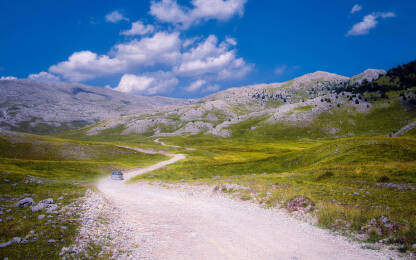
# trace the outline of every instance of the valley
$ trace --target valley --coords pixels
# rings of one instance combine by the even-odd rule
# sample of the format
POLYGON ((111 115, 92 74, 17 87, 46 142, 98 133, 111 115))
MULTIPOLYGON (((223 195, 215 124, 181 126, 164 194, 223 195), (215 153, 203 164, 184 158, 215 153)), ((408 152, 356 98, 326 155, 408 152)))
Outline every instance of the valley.
MULTIPOLYGON (((31 81, 22 80, 0 80, 0 92, 7 102, 1 104, 0 157, 2 212, 10 210, 1 223, 1 241, 5 242, 17 237, 24 237, 33 230, 40 238, 26 244, 15 243, 1 250, 1 256, 24 256, 45 247, 45 256, 59 258, 60 248, 71 246, 81 225, 76 218, 62 218, 62 225, 70 227, 70 233, 64 232, 43 236, 53 230, 29 208, 14 208, 13 204, 26 197, 32 197, 36 201, 64 196, 60 208, 82 202, 85 192, 105 195, 104 188, 113 190, 114 206, 128 204, 141 208, 127 195, 144 196, 139 200, 150 201, 170 197, 177 202, 167 204, 158 216, 166 215, 174 203, 186 205, 180 194, 184 190, 196 195, 189 198, 195 208, 177 209, 186 216, 196 214, 199 192, 215 207, 215 196, 224 196, 227 202, 224 211, 246 223, 252 223, 254 233, 258 223, 232 210, 240 205, 250 205, 249 212, 260 212, 258 221, 265 221, 264 212, 271 209, 276 215, 272 222, 277 226, 280 217, 295 225, 305 225, 315 232, 331 232, 331 238, 340 236, 363 250, 372 249, 374 257, 380 259, 379 252, 387 252, 384 258, 413 258, 416 245, 416 95, 416 61, 387 71, 369 70, 350 78, 321 71, 305 75, 283 83, 264 84, 228 89, 200 99, 187 100, 157 97, 126 96, 103 88, 63 84, 55 87, 50 83, 30 86, 55 94, 49 98, 62 101, 46 105, 44 96, 30 99, 30 95, 12 99, 13 90, 25 92, 31 81), (184 157, 174 162, 133 177, 125 183, 99 182, 114 170, 124 170, 129 177, 129 169, 152 166, 165 162, 171 155, 184 157), (30 178, 40 178, 41 183, 23 184, 30 178), (51 88, 66 92, 61 95, 51 88), (61 242, 48 243, 51 238, 61 242), (139 194, 141 189, 148 193, 139 194)), ((102 245, 91 243, 89 254, 98 254, 102 245)), ((151 219, 157 215, 143 215, 143 221, 151 219)), ((218 218, 228 224, 225 213, 218 218)), ((149 232, 159 232, 155 223, 149 232)), ((215 223, 215 219, 206 219, 207 223, 215 223)))

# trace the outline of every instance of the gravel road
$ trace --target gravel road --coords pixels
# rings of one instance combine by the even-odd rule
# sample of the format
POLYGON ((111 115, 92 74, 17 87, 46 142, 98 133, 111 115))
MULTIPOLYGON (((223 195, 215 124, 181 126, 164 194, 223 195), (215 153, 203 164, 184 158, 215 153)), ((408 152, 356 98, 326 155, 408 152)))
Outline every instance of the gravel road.
MULTIPOLYGON (((170 189, 144 183, 126 184, 121 181, 115 181, 107 178, 98 183, 98 188, 110 202, 117 206, 122 212, 123 221, 134 234, 133 238, 138 246, 139 253, 138 259, 288 259, 384 259, 397 258, 393 252, 386 250, 374 250, 362 249, 360 244, 348 241, 346 238, 295 219, 282 212, 274 209, 263 209, 249 202, 238 202, 217 194, 193 193, 175 189, 170 189)), ((177 154, 170 154, 171 159, 146 168, 131 171, 125 176, 128 178, 148 172, 184 159, 185 155, 177 154)))

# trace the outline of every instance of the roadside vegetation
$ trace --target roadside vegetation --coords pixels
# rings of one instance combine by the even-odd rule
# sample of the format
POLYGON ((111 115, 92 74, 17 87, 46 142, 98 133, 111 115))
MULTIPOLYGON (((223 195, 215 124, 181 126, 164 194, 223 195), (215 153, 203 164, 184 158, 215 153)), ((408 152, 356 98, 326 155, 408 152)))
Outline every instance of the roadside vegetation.
MULTIPOLYGON (((86 189, 91 188, 95 180, 108 174, 117 169, 126 169, 151 165, 166 158, 161 155, 150 155, 118 147, 110 144, 69 140, 25 134, 6 132, 1 132, 0 141, 0 244, 14 241, 10 245, 0 248, 0 258, 19 259, 60 259, 59 253, 62 247, 70 245, 77 235, 78 223, 77 200, 84 195, 86 189), (20 207, 14 205, 24 198, 32 198, 35 204, 50 197, 58 208, 54 213, 47 213, 47 210, 32 211, 30 205, 20 207)), ((96 245, 91 245, 92 252, 96 245)))
POLYGON ((214 140, 206 136, 195 136, 193 137, 174 137, 163 139, 168 143, 197 149, 193 151, 182 151, 189 156, 185 160, 142 176, 136 177, 135 181, 142 180, 153 181, 163 180, 169 182, 184 181, 192 183, 206 183, 218 188, 225 184, 236 184, 250 188, 241 190, 225 188, 225 192, 234 194, 242 200, 253 200, 262 204, 266 207, 284 207, 291 199, 300 196, 310 199, 315 205, 314 211, 310 212, 321 226, 345 233, 351 232, 363 235, 359 238, 373 243, 389 237, 388 243, 405 243, 408 249, 416 242, 416 140, 410 137, 392 138, 384 136, 368 137, 354 137, 329 140, 301 141, 261 141, 254 139, 228 139, 214 140), (395 225, 395 230, 373 228, 367 232, 364 228, 374 219, 379 220, 384 215, 395 225))

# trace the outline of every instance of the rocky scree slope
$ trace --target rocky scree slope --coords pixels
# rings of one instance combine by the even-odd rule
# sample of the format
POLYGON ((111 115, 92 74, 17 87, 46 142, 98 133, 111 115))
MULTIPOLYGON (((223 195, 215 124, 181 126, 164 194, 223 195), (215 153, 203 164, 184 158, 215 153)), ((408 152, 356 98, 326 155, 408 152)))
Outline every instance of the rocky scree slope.
POLYGON ((119 127, 122 134, 143 134, 157 136, 175 136, 185 134, 193 134, 206 133, 224 137, 228 137, 232 134, 229 128, 233 125, 252 119, 264 117, 267 123, 287 122, 297 125, 312 121, 319 115, 336 107, 345 106, 350 107, 354 111, 368 111, 372 105, 367 101, 349 93, 337 94, 336 89, 347 86, 352 82, 363 80, 371 81, 386 73, 382 70, 367 70, 362 73, 351 78, 320 71, 302 76, 295 79, 282 83, 262 84, 229 89, 219 92, 196 101, 193 105, 181 105, 174 108, 164 109, 162 108, 151 112, 147 111, 111 119, 101 123, 89 129, 86 135, 95 135, 104 130, 119 127))
POLYGON ((0 80, 0 128, 8 130, 13 130, 38 133, 53 132, 77 128, 111 118, 117 117, 124 114, 135 113, 148 109, 149 110, 162 106, 187 104, 191 102, 186 100, 163 97, 150 97, 127 94, 106 88, 89 86, 75 83, 53 82, 41 82, 24 79, 16 79, 14 80, 0 80))

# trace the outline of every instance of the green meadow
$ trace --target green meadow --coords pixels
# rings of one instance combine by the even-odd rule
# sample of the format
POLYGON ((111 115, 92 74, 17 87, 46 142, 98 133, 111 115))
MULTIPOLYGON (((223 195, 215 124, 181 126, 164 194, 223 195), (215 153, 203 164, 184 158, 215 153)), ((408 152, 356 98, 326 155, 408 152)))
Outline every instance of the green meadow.
POLYGON ((73 202, 84 195, 86 188, 92 188, 96 180, 109 174, 114 170, 142 167, 153 164, 167 158, 161 155, 149 155, 118 147, 112 144, 59 139, 50 137, 16 133, 1 133, 0 138, 0 205, 1 209, 0 236, 1 243, 8 241, 15 237, 25 238, 31 232, 38 235, 37 239, 26 244, 13 244, 0 250, 0 258, 9 257, 9 259, 29 259, 31 255, 35 259, 60 259, 59 254, 62 247, 70 245, 76 237, 78 225, 77 215, 68 217, 56 224, 47 224, 49 218, 37 219, 43 212, 32 212, 29 207, 22 208, 13 206, 18 200, 27 197, 32 197, 36 203, 47 198, 53 198, 61 208, 73 202), (53 243, 47 242, 52 239, 56 241, 53 243), (59 228, 64 225, 66 229, 59 228))

